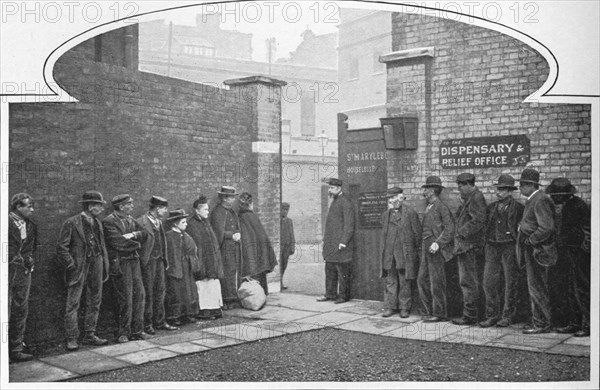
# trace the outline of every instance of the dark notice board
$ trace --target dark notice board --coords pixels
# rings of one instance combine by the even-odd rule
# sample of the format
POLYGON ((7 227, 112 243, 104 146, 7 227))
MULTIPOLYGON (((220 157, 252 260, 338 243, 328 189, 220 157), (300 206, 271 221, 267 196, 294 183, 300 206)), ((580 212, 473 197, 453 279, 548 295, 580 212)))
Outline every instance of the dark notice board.
POLYGON ((386 192, 363 192, 358 195, 358 229, 382 229, 381 220, 381 216, 387 209, 387 199, 386 192))
POLYGON ((511 136, 483 137, 443 140, 440 144, 439 151, 440 166, 445 169, 466 168, 501 167, 520 166, 525 166, 530 160, 530 141, 526 135, 515 135, 511 136))

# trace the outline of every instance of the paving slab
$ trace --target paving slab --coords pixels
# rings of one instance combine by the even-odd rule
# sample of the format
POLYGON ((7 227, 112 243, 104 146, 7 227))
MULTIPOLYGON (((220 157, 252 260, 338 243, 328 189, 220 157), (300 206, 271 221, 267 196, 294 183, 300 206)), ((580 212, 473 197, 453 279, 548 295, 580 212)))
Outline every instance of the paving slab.
POLYGON ((539 335, 527 335, 516 333, 505 335, 490 342, 488 345, 500 346, 497 344, 506 344, 508 348, 523 349, 535 348, 536 350, 543 351, 553 347, 561 342, 559 340, 552 338, 547 338, 539 337, 539 335))
POLYGON ((426 323, 419 321, 421 322, 408 323, 401 327, 381 334, 383 336, 395 337, 400 338, 405 338, 423 341, 434 341, 452 335, 459 337, 461 332, 467 334, 469 327, 455 325, 449 322, 442 322, 426 323))
POLYGON ((147 341, 151 342, 150 343, 162 346, 181 343, 201 338, 205 332, 204 330, 195 330, 197 331, 187 332, 175 333, 163 336, 154 337, 153 339, 147 341))
POLYGON ((312 311, 308 311, 296 309, 291 309, 283 307, 278 307, 273 306, 262 309, 260 318, 263 319, 275 320, 288 322, 316 315, 316 313, 312 311))
POLYGON ((441 342, 460 343, 478 345, 482 345, 496 340, 501 337, 508 335, 515 335, 519 337, 523 336, 520 330, 508 327, 504 328, 491 327, 487 328, 483 328, 476 326, 460 326, 449 323, 452 326, 458 327, 461 331, 457 332, 448 332, 448 334, 443 336, 436 340, 441 342))
POLYGON ((273 329, 284 334, 291 334, 303 332, 311 330, 320 329, 324 326, 317 324, 310 323, 290 322, 286 322, 270 320, 261 320, 253 323, 254 325, 269 329, 273 329))
POLYGON ((92 351, 81 351, 39 359, 42 361, 78 374, 84 375, 117 369, 129 366, 130 364, 105 355, 99 354, 92 351))
POLYGON ((215 334, 205 334, 202 338, 195 340, 191 341, 191 343, 198 344, 207 347, 211 349, 223 347, 240 344, 245 342, 234 338, 226 337, 215 334))
POLYGON ((207 332, 222 337, 227 337, 239 340, 243 342, 249 342, 268 338, 277 337, 285 334, 272 328, 261 327, 253 323, 240 323, 238 324, 233 324, 217 327, 204 329, 207 332))
POLYGON ((28 362, 9 364, 9 382, 13 383, 20 382, 49 382, 58 381, 71 378, 78 377, 78 374, 62 368, 56 367, 40 361, 30 361, 28 362))
POLYGON ((569 344, 561 343, 551 348, 546 351, 548 353, 559 354, 564 355, 575 356, 590 357, 590 347, 581 345, 573 344, 569 344))
POLYGON ((564 341, 565 344, 569 344, 586 346, 590 347, 590 337, 570 337, 564 341))
POLYGON ((294 321, 300 323, 306 323, 315 324, 328 327, 336 327, 346 323, 364 318, 365 316, 349 313, 339 312, 335 311, 333 312, 324 313, 309 317, 301 319, 294 321))
POLYGON ((179 354, 187 354, 199 352, 204 351, 210 348, 200 345, 189 342, 182 342, 180 343, 173 344, 161 346, 160 348, 179 354))
POLYGON ((363 315, 373 316, 380 315, 383 311, 383 303, 378 301, 350 301, 342 304, 336 305, 335 311, 339 311, 363 315))
POLYGON ((120 344, 111 345, 94 349, 94 352, 97 353, 109 356, 113 356, 122 355, 129 353, 143 350, 155 347, 154 343, 144 340, 138 341, 131 341, 126 343, 120 344))
MULTIPOLYGON (((297 294, 284 293, 280 293, 271 298, 271 294, 267 303, 268 306, 277 306, 306 311, 324 312, 328 312, 336 309, 336 305, 333 301, 319 302, 316 300, 320 296, 313 296, 297 294)), ((344 304, 350 306, 356 301, 350 301, 344 304)))
POLYGON ((180 355, 177 353, 160 348, 152 348, 139 351, 133 352, 123 355, 118 356, 117 358, 126 362, 137 365, 153 361, 161 360, 180 355))
MULTIPOLYGON (((385 318, 386 320, 391 321, 403 323, 411 323, 418 322, 422 320, 422 316, 421 315, 413 314, 406 318, 401 318, 397 312, 393 315, 385 318)), ((378 315, 373 315, 369 317, 375 318, 379 318, 383 319, 383 317, 381 317, 381 314, 376 314, 378 315)))
POLYGON ((373 317, 367 317, 358 320, 343 324, 337 327, 339 329, 354 331, 365 333, 374 334, 378 335, 407 325, 409 324, 398 321, 389 320, 381 318, 373 317))

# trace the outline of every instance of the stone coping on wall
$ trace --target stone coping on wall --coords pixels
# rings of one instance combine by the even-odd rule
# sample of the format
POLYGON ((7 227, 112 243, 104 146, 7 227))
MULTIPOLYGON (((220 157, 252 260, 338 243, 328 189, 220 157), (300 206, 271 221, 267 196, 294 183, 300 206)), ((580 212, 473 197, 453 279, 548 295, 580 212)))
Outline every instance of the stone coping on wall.
POLYGON ((379 62, 384 63, 389 63, 421 58, 425 57, 431 58, 435 57, 435 49, 432 45, 432 47, 427 47, 411 49, 396 51, 383 55, 379 57, 379 62))

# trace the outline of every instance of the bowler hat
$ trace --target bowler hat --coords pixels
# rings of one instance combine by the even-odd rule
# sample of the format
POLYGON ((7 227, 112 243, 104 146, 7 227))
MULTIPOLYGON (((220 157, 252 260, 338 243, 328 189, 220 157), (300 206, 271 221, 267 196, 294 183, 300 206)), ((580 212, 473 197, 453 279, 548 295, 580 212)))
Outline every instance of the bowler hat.
POLYGON ((80 199, 79 203, 95 203, 106 204, 101 193, 97 191, 86 191, 82 196, 81 201, 80 199))
POLYGON ((167 221, 175 221, 188 217, 188 216, 183 209, 175 209, 177 210, 170 211, 168 216, 167 221))
POLYGON ((422 188, 426 188, 435 187, 445 188, 441 183, 441 179, 437 176, 429 176, 428 178, 427 176, 426 182, 423 186, 422 184, 422 188))
POLYGON ((475 176, 471 173, 466 172, 458 175, 456 181, 458 183, 465 183, 474 182, 475 180, 475 176))
POLYGON ((168 205, 168 201, 164 198, 157 196, 152 196, 150 200, 150 206, 161 207, 167 207, 168 205))
POLYGON ((228 186, 222 186, 220 190, 216 192, 221 195, 226 195, 233 196, 237 195, 236 190, 234 187, 228 186))
POLYGON ((393 197, 399 194, 401 194, 403 193, 403 189, 398 187, 392 187, 387 190, 387 197, 393 197))
POLYGON ((281 204, 281 208, 284 209, 288 209, 290 208, 290 204, 286 202, 282 202, 281 204))
POLYGON ((546 188, 546 193, 550 195, 571 195, 577 192, 576 188, 574 187, 568 179, 564 178, 557 178, 552 180, 551 184, 546 188))
POLYGON ((111 203, 114 207, 115 206, 125 203, 134 201, 133 200, 133 198, 128 194, 119 194, 112 198, 111 203))
POLYGON ((336 186, 341 187, 342 185, 342 180, 341 180, 337 178, 329 178, 325 180, 325 183, 332 186, 336 186))
POLYGON ((513 184, 515 184, 515 180, 514 179, 511 175, 507 174, 503 174, 498 177, 497 183, 496 183, 492 185, 500 189, 501 188, 506 188, 515 191, 518 188, 513 184))
POLYGON ((522 173, 519 181, 522 182, 531 183, 539 185, 539 179, 540 175, 538 171, 534 169, 530 168, 526 168, 528 169, 524 169, 522 173))

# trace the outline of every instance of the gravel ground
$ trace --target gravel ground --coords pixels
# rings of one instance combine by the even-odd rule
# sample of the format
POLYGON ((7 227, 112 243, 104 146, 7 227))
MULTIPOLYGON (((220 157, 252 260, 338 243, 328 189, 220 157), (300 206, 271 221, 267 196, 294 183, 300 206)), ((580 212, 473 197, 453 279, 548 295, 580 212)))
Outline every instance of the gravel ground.
POLYGON ((575 357, 459 344, 428 342, 393 338, 332 329, 326 329, 301 333, 218 349, 75 379, 69 382, 208 381, 246 381, 250 382, 283 381, 305 382, 316 381, 483 381, 496 382, 574 381, 589 380, 590 365, 589 358, 575 357))

